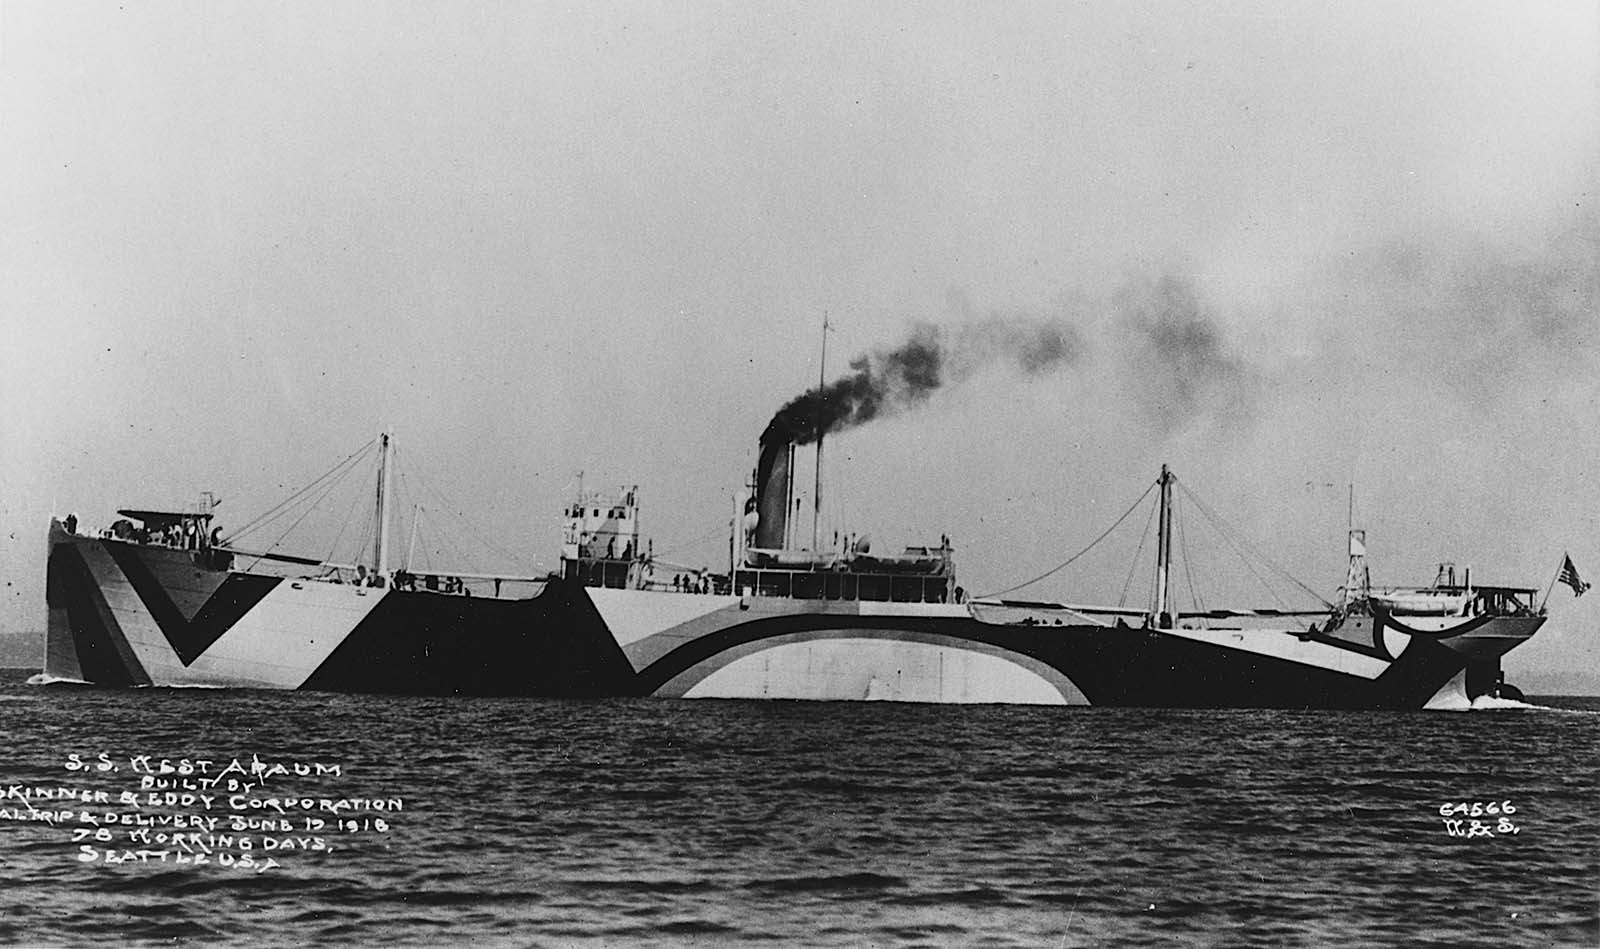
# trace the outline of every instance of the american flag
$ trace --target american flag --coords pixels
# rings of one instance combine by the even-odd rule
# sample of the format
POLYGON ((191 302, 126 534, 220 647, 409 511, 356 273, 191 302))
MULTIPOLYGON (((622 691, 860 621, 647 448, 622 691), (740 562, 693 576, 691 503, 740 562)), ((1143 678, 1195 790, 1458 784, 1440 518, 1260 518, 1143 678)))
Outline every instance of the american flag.
POLYGON ((1558 576, 1558 581, 1567 585, 1573 590, 1575 597, 1580 597, 1590 588, 1591 584, 1582 580, 1579 576, 1576 568, 1569 555, 1564 557, 1564 562, 1558 576))

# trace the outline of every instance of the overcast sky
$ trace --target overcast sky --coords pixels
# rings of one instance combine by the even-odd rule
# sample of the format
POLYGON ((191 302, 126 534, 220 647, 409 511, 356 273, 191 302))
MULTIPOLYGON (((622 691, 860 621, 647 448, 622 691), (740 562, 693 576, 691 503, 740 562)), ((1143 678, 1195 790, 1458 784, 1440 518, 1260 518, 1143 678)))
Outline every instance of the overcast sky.
MULTIPOLYGON (((755 440, 776 409, 817 381, 821 319, 830 319, 829 376, 931 324, 967 368, 919 404, 828 440, 825 528, 869 532, 883 547, 953 536, 962 585, 981 594, 1043 573, 1099 534, 1169 462, 1186 486, 1258 548, 1328 597, 1340 580, 1350 484, 1379 583, 1426 583, 1439 559, 1472 564, 1479 581, 1544 586, 1564 552, 1600 581, 1600 315, 1600 17, 1593 2, 1145 4, 599 4, 66 4, 0 3, 0 499, 5 632, 43 628, 44 532, 52 511, 101 526, 122 506, 185 505, 206 488, 222 496, 225 527, 264 511, 388 427, 421 473, 520 563, 482 565, 548 569, 559 546, 559 508, 584 470, 586 487, 636 483, 657 552, 715 567, 725 555, 730 498, 754 463, 755 440), (955 348, 997 326, 1064 329, 1071 354, 1042 368, 955 348)), ((1508 662, 1511 681, 1563 683, 1600 669, 1600 599, 1556 591, 1547 628, 1508 662)), ((1119 549, 1027 590, 1033 596, 1102 601, 1120 596, 1143 519, 1119 549)), ((1193 573, 1234 590, 1227 559, 1193 573)))

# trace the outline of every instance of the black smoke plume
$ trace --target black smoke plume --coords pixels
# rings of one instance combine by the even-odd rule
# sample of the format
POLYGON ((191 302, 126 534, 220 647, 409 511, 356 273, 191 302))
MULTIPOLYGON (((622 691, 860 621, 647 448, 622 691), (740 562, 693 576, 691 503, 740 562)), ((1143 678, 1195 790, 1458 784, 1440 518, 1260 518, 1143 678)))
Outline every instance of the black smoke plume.
POLYGON ((900 346, 856 357, 849 363, 850 371, 832 382, 801 394, 778 411, 761 438, 763 443, 779 438, 801 444, 809 444, 826 434, 859 426, 881 416, 901 413, 919 407, 943 385, 962 381, 988 363, 1010 358, 1022 372, 1034 375, 1076 362, 1082 347, 1078 332, 1070 325, 1052 321, 997 317, 964 325, 948 338, 934 324, 915 324, 909 339, 900 346))
POLYGON ((1164 430, 1174 430, 1201 416, 1230 424, 1242 424, 1254 416, 1261 382, 1250 365, 1230 351, 1223 334, 1195 287, 1184 278, 1168 275, 1153 280, 1129 282, 1116 296, 1114 304, 1128 343, 1126 383, 1140 406, 1164 430))

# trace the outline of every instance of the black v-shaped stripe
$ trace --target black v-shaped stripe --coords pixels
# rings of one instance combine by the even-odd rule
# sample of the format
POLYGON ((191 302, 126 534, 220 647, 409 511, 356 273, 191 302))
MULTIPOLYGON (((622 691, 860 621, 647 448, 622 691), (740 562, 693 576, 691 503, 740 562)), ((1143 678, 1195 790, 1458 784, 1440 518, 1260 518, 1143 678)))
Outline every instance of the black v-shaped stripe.
POLYGON ((281 578, 243 574, 230 574, 200 608, 192 619, 186 619, 161 583, 132 545, 111 542, 104 545, 128 579, 184 666, 190 665, 280 582, 281 578))
POLYGON ((151 680, 126 640, 77 544, 63 543, 54 546, 49 555, 48 574, 52 608, 63 608, 67 613, 74 651, 82 680, 96 684, 116 686, 151 685, 151 680))

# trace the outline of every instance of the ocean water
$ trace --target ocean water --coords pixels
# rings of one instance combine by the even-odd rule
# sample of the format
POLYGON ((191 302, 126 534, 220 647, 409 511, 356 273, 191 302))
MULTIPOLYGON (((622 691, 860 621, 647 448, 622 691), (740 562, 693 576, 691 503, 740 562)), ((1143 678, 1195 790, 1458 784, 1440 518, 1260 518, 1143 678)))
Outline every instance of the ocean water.
POLYGON ((2 945, 614 945, 1007 946, 1596 946, 1600 934, 1600 702, 1544 699, 1560 708, 1454 713, 1285 713, 656 700, 598 701, 409 698, 195 690, 105 691, 31 687, 14 671, 0 674, 2 945), (62 787, 77 800, 43 795, 62 787))

